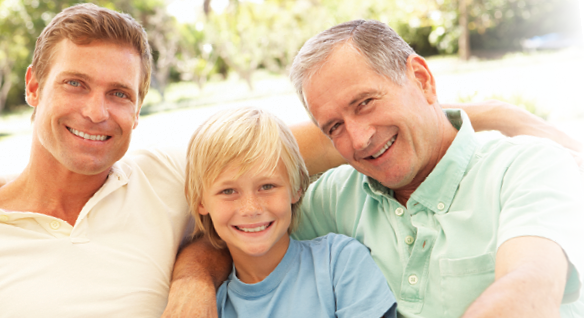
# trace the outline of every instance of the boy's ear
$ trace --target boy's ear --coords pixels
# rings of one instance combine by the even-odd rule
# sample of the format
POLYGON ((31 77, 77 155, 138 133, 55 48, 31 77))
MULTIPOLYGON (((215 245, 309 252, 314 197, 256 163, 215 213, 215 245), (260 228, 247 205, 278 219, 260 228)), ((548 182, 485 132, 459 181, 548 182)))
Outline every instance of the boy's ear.
POLYGON ((301 190, 298 190, 295 195, 293 195, 292 199, 291 204, 293 204, 297 203, 300 199, 302 195, 301 190))
POLYGON ((205 215, 209 214, 209 213, 203 205, 202 202, 199 205, 198 209, 198 213, 201 215, 205 215))

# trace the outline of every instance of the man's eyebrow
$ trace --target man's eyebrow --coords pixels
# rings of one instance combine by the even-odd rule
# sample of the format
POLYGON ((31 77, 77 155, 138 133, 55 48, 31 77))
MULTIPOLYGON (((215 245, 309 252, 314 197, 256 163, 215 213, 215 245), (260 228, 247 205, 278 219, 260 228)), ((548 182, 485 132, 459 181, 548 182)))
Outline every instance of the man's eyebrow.
MULTIPOLYGON (((346 106, 350 107, 364 98, 376 94, 376 91, 367 91, 360 93, 352 98, 350 102, 346 106)), ((336 119, 332 119, 321 126, 321 131, 327 135, 328 135, 327 129, 332 123, 336 121, 336 119)))
POLYGON ((90 79, 91 78, 87 75, 86 74, 72 71, 64 71, 60 73, 59 76, 71 76, 80 78, 86 80, 90 79))

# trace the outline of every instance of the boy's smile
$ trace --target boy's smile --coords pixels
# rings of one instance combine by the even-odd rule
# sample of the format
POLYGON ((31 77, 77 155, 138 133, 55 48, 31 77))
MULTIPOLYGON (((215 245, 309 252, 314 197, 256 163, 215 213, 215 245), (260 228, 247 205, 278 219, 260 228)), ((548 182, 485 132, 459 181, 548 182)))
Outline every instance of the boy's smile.
POLYGON ((209 214, 217 233, 226 244, 229 249, 236 267, 240 264, 259 261, 277 264, 285 254, 289 243, 289 237, 287 232, 291 222, 291 205, 299 199, 293 196, 286 168, 281 160, 274 171, 263 171, 256 166, 243 174, 239 172, 240 166, 239 161, 229 165, 209 187, 204 191, 199 209, 199 213, 203 215, 209 214))

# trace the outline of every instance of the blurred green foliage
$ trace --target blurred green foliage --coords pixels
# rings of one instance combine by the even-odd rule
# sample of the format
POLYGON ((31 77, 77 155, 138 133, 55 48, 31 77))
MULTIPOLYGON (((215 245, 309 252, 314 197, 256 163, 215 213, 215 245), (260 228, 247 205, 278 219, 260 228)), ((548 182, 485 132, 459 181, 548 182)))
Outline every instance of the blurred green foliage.
MULTIPOLYGON (((253 88, 252 74, 259 69, 285 74, 301 44, 315 34, 341 22, 357 18, 376 19, 393 27, 420 55, 449 54, 457 52, 460 29, 457 10, 459 1, 467 1, 471 50, 502 50, 517 49, 522 39, 552 32, 580 32, 577 0, 312 0, 229 0, 227 7, 220 12, 203 13, 202 5, 191 13, 198 18, 193 22, 181 23, 167 12, 165 0, 94 0, 93 3, 130 14, 143 24, 148 33, 155 60, 152 82, 152 88, 158 91, 163 102, 168 83, 179 81, 193 81, 201 90, 212 76, 227 77, 230 72, 236 73, 253 88)), ((80 2, 77 0, 0 0, 0 111, 13 109, 24 103, 24 73, 31 60, 36 38, 51 19, 62 9, 80 2)), ((211 8, 216 0, 211 0, 211 8)))

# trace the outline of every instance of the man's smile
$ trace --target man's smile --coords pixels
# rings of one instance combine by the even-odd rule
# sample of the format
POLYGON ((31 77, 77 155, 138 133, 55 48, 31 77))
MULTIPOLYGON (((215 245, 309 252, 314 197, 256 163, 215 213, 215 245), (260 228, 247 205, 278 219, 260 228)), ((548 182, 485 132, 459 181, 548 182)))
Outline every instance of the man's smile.
POLYGON ((376 153, 365 159, 376 159, 382 155, 392 146, 395 141, 397 137, 397 135, 395 135, 376 153))
POLYGON ((97 141, 104 141, 110 138, 111 138, 111 136, 103 135, 91 135, 77 130, 70 127, 67 127, 68 130, 73 134, 77 136, 88 140, 97 141))

